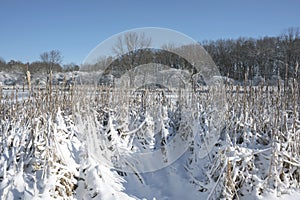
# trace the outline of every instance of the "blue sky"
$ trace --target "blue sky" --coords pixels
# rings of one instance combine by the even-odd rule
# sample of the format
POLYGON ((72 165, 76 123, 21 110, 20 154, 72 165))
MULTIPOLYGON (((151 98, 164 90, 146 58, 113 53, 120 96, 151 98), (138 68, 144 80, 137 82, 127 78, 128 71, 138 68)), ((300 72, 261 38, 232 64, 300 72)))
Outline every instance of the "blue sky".
POLYGON ((55 49, 60 50, 64 57, 63 63, 74 62, 79 65, 93 48, 110 36, 129 29, 143 27, 160 27, 173 29, 189 36, 198 41, 226 38, 250 37, 277 36, 288 27, 300 27, 300 0, 230 0, 166 1, 123 0, 118 1, 74 0, 28 0, 24 1, 18 0, 0 0, 0 57, 7 61, 12 59, 27 62, 39 60, 39 55, 43 52, 55 49))

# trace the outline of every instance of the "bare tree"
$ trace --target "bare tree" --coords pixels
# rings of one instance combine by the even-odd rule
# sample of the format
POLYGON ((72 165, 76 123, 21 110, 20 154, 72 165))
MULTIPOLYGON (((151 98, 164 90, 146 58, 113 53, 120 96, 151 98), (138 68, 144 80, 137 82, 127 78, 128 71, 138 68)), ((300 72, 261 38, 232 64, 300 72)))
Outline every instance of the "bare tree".
POLYGON ((141 33, 139 34, 135 32, 129 32, 124 35, 120 36, 119 35, 117 42, 113 48, 113 52, 117 54, 119 56, 124 54, 125 53, 135 51, 139 49, 146 48, 150 47, 151 43, 151 38, 147 38, 144 33, 141 33))
POLYGON ((42 62, 47 63, 48 66, 47 73, 51 73, 49 72, 53 71, 54 67, 60 65, 62 61, 63 58, 61 52, 58 50, 53 50, 49 52, 45 52, 40 55, 40 58, 42 62))
POLYGON ((45 52, 41 54, 40 57, 41 61, 47 63, 49 62, 49 52, 45 52))
POLYGON ((4 71, 7 65, 5 61, 1 56, 0 59, 0 70, 3 71, 4 71))
POLYGON ((124 35, 118 37, 117 41, 114 47, 112 48, 113 52, 117 54, 117 56, 121 56, 125 54, 126 54, 128 58, 125 62, 121 63, 121 65, 126 65, 127 68, 131 70, 128 71, 130 82, 130 87, 134 87, 134 74, 135 70, 134 69, 136 65, 136 62, 138 62, 142 59, 143 55, 142 54, 141 56, 142 50, 141 53, 137 54, 135 53, 140 49, 149 48, 151 44, 151 38, 147 37, 146 37, 144 33, 139 34, 135 32, 129 32, 124 35))
POLYGON ((287 79, 289 77, 293 77, 293 75, 295 75, 297 63, 299 62, 300 58, 300 28, 292 27, 284 31, 285 32, 281 35, 282 45, 283 43, 284 57, 284 61, 286 70, 285 75, 285 79, 287 79))

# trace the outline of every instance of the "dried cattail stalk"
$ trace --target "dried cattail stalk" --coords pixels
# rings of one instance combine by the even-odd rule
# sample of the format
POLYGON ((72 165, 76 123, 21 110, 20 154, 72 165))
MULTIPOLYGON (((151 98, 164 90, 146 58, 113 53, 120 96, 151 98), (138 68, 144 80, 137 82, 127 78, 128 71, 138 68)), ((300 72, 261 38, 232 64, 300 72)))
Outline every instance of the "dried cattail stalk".
POLYGON ((31 91, 31 76, 30 71, 27 71, 26 74, 27 78, 28 90, 31 91))

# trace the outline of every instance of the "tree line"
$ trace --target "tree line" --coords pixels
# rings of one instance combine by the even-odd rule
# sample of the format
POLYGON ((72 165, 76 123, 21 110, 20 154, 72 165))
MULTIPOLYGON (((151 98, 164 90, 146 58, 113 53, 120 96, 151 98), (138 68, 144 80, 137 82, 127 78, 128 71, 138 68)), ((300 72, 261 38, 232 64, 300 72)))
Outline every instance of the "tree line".
POLYGON ((247 74, 247 78, 252 79, 257 76, 263 77, 266 81, 271 79, 272 77, 277 76, 285 80, 292 78, 299 77, 298 65, 300 60, 300 32, 299 28, 289 28, 280 35, 276 37, 265 37, 257 39, 251 38, 225 39, 221 39, 214 41, 205 41, 201 43, 202 45, 211 56, 214 61, 219 68, 221 75, 229 77, 242 82, 247 74))
POLYGON ((0 71, 4 71, 8 72, 15 71, 22 72, 26 73, 26 71, 30 71, 31 74, 39 73, 40 74, 49 74, 51 70, 52 71, 54 72, 73 71, 78 71, 80 66, 73 63, 71 63, 63 65, 62 64, 63 57, 61 52, 58 50, 52 50, 47 52, 43 52, 40 56, 40 60, 29 63, 29 62, 25 63, 20 61, 10 60, 9 62, 5 62, 5 60, 1 58, 0 59, 0 71))
MULTIPOLYGON (((235 80, 241 81, 245 80, 245 74, 249 80, 256 77, 260 77, 267 81, 273 77, 277 77, 286 80, 290 78, 300 77, 298 68, 300 57, 300 28, 289 28, 279 36, 258 38, 259 39, 241 37, 237 39, 221 39, 213 41, 204 41, 200 43, 210 55, 217 66, 222 76, 227 76, 235 80)), ((24 63, 12 60, 6 63, 3 59, 0 58, 0 71, 9 71, 16 70, 25 72, 28 70, 32 73, 48 73, 51 71, 77 71, 80 67, 73 63, 61 66, 63 57, 60 51, 56 50, 51 51, 42 53, 39 60, 31 63, 24 63)), ((129 61, 124 63, 129 66, 129 69, 134 67, 136 62, 141 59, 150 55, 149 51, 143 51, 136 53, 139 48, 148 48, 151 43, 151 38, 147 38, 144 34, 139 35, 135 33, 130 33, 122 37, 120 37, 112 50, 118 55, 122 56, 125 50, 130 53, 124 57, 131 57, 122 60, 129 61), (140 58, 141 55, 145 57, 140 58)), ((107 65, 113 61, 113 58, 110 57, 101 59, 94 65, 81 66, 81 70, 93 71, 107 65)), ((175 65, 169 54, 160 52, 159 56, 156 54, 152 54, 163 63, 170 66, 175 65)), ((165 46, 165 51, 173 47, 165 46)), ((118 64, 115 60, 114 64, 118 64)), ((184 49, 185 53, 188 50, 184 49)))
MULTIPOLYGON (((258 39, 241 37, 237 39, 221 39, 213 41, 204 41, 200 43, 209 54, 217 66, 222 76, 225 76, 241 82, 245 80, 245 76, 251 80, 259 78, 267 82, 275 78, 277 81, 278 79, 287 80, 291 78, 296 78, 300 77, 298 68, 300 57, 300 28, 289 28, 282 33, 281 35, 272 37, 263 37, 258 39)), ((144 35, 139 36, 138 34, 131 33, 119 38, 113 49, 116 53, 122 57, 122 66, 118 66, 118 69, 122 72, 121 67, 132 69, 136 63, 146 63, 139 60, 143 59, 147 60, 150 54, 146 51, 137 51, 138 47, 147 48, 151 45, 151 38, 145 38, 144 35), (124 56, 129 58, 125 59, 123 54, 125 49, 128 53, 124 56)), ((92 71, 96 70, 103 69, 103 66, 107 66, 112 62, 115 68, 118 64, 120 57, 114 61, 113 57, 106 58, 101 58, 95 65, 83 66, 83 69, 92 71)), ((174 66, 173 60, 170 54, 159 52, 160 57, 156 54, 151 55, 160 60, 160 63, 170 66, 174 66)), ((172 45, 166 45, 163 50, 179 52, 182 50, 174 48, 172 45)), ((182 51, 190 52, 188 56, 193 56, 194 49, 187 45, 182 51)), ((201 60, 206 58, 204 55, 201 60)), ((209 63, 209 61, 205 61, 205 63, 209 63)), ((196 63, 192 63, 193 65, 197 65, 196 63)), ((198 60, 200 55, 198 55, 198 60)))

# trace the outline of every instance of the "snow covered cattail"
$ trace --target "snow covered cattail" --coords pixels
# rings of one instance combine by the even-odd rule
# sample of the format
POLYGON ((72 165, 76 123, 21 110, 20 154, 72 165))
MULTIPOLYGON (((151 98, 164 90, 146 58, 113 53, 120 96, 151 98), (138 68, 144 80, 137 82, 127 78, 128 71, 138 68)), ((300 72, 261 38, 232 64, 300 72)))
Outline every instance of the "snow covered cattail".
POLYGON ((296 62, 295 73, 295 74, 297 78, 299 64, 300 63, 296 62))
POLYGON ((29 91, 31 91, 31 84, 30 75, 30 71, 27 70, 26 74, 27 78, 28 88, 29 91))

